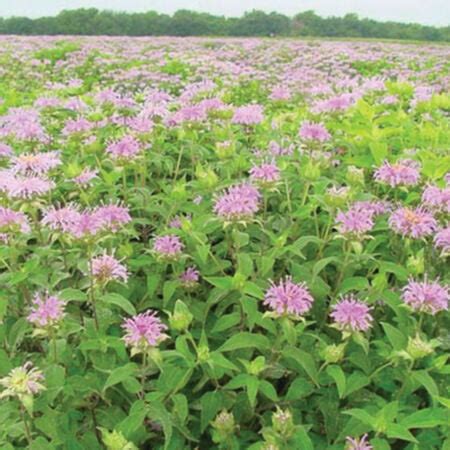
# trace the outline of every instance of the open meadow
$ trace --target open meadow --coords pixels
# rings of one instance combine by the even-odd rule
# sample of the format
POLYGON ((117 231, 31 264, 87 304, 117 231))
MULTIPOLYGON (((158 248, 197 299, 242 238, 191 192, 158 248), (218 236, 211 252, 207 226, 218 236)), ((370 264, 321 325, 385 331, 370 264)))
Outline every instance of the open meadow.
POLYGON ((42 450, 212 450, 438 450, 450 448, 449 280, 450 232, 450 46, 391 42, 237 38, 18 37, 0 35, 0 448, 42 450))

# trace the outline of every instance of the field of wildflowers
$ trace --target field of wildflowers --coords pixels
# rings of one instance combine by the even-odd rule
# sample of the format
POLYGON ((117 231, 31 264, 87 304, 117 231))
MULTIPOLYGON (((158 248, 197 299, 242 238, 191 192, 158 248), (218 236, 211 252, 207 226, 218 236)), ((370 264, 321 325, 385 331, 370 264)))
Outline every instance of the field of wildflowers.
POLYGON ((43 450, 223 449, 274 450, 437 450, 450 448, 449 283, 450 213, 449 46, 254 39, 3 37, 0 42, 0 448, 43 450))

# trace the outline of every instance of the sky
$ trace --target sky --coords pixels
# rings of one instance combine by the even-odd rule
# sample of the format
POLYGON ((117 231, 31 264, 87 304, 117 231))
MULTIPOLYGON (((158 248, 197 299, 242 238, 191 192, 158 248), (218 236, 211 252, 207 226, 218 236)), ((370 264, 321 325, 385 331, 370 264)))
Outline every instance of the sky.
POLYGON ((240 16, 246 11, 258 9, 270 12, 274 10, 287 15, 293 15, 298 12, 312 9, 321 16, 341 16, 351 12, 357 13, 360 17, 367 17, 380 20, 392 20, 402 22, 415 22, 428 25, 446 26, 450 24, 450 0, 275 0, 128 0, 0 0, 0 17, 20 16, 37 17, 55 15, 64 9, 72 9, 84 7, 93 7, 118 11, 139 12, 151 10, 170 14, 179 9, 187 9, 220 15, 231 16, 240 16))

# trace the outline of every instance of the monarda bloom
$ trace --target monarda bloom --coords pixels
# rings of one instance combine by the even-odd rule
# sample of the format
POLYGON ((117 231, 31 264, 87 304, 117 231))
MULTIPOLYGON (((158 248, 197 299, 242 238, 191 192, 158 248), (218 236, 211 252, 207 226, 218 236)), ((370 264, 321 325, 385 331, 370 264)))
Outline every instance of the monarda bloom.
POLYGON ((260 123, 264 120, 263 107, 257 104, 252 104, 239 107, 235 108, 234 114, 232 118, 232 123, 244 125, 248 126, 252 125, 256 125, 260 123))
POLYGON ((319 123, 313 123, 306 121, 303 122, 299 131, 299 135, 302 140, 308 141, 325 142, 330 140, 331 136, 323 124, 319 123))
POLYGON ((261 195, 257 189, 249 184, 244 183, 242 184, 230 187, 220 196, 215 200, 214 211, 220 219, 229 222, 244 222, 253 218, 259 208, 259 203, 261 195))
POLYGON ((360 438, 346 437, 346 445, 345 450, 372 450, 373 446, 367 441, 367 433, 360 438))
POLYGON ((147 311, 127 319, 122 324, 125 334, 123 338, 127 346, 132 347, 135 353, 145 352, 154 347, 167 338, 167 335, 163 333, 167 328, 167 326, 161 322, 154 311, 147 311))
POLYGON ((330 315, 333 319, 337 327, 343 331, 351 332, 360 331, 366 331, 371 327, 371 323, 373 319, 370 313, 371 307, 358 300, 353 295, 349 295, 341 298, 339 302, 332 306, 332 311, 330 315))
POLYGON ((12 148, 8 145, 4 143, 0 142, 0 158, 10 158, 12 155, 13 157, 13 152, 12 148))
POLYGON ((127 207, 120 204, 106 204, 108 205, 103 205, 96 208, 93 213, 96 217, 102 223, 102 227, 108 230, 115 232, 131 221, 131 217, 129 213, 129 209, 127 207))
MULTIPOLYGON (((25 233, 30 232, 30 228, 27 217, 24 213, 0 206, 0 235, 5 235, 14 234, 18 232, 25 233)), ((0 240, 2 240, 0 236, 0 240)))
POLYGON ((17 397, 21 400, 26 399, 24 398, 38 394, 40 391, 45 390, 45 386, 41 383, 44 379, 43 373, 36 368, 34 368, 32 362, 26 362, 23 366, 12 369, 8 376, 0 379, 0 384, 6 389, 0 393, 0 399, 10 396, 13 397, 17 397))
POLYGON ((117 141, 112 143, 106 148, 106 152, 111 155, 112 158, 116 160, 131 160, 135 158, 141 151, 141 146, 138 140, 131 136, 125 136, 117 141))
POLYGON ((195 268, 193 267, 189 267, 180 275, 179 279, 183 287, 187 289, 191 289, 195 288, 198 284, 200 276, 200 275, 199 271, 195 268))
POLYGON ((278 182, 280 179, 280 171, 276 164, 272 163, 265 163, 258 166, 253 166, 250 170, 250 177, 252 181, 264 187, 271 186, 278 182))
POLYGON ((337 228, 340 233, 344 235, 352 235, 360 237, 367 233, 372 229, 374 225, 373 218, 373 214, 364 208, 354 207, 345 212, 339 212, 336 217, 337 224, 337 228))
POLYGON ((305 283, 296 284, 292 281, 292 277, 287 277, 284 280, 280 280, 278 284, 271 282, 271 287, 267 290, 263 303, 268 306, 278 315, 292 315, 298 318, 304 315, 311 307, 314 300, 309 291, 305 283))
POLYGON ((404 236, 419 239, 430 235, 437 230, 438 226, 437 222, 431 213, 428 212, 421 208, 412 209, 407 207, 403 207, 393 212, 389 218, 389 225, 393 231, 404 236))
POLYGON ((96 282, 99 284, 104 285, 111 281, 121 281, 126 283, 128 279, 128 275, 126 267, 120 263, 117 259, 112 256, 105 253, 103 255, 96 257, 91 260, 92 273, 96 282))
POLYGON ((0 181, 0 191, 5 192, 8 197, 14 199, 29 199, 45 195, 55 187, 55 183, 53 181, 37 176, 27 176, 17 175, 10 171, 0 171, 0 177, 3 177, 0 181))
POLYGON ((420 181, 420 166, 416 161, 405 159, 406 160, 401 160, 394 164, 390 164, 389 162, 385 161, 381 167, 377 169, 374 175, 375 180, 382 183, 387 184, 392 187, 395 187, 400 185, 409 186, 414 186, 420 181))
POLYGON ((78 186, 83 187, 89 186, 94 179, 97 178, 98 173, 98 169, 93 169, 85 168, 79 175, 73 178, 72 179, 73 182, 78 185, 78 186))
POLYGON ((155 238, 153 246, 153 249, 159 258, 167 260, 175 260, 179 258, 182 254, 184 246, 179 237, 175 235, 163 235, 155 238))
POLYGON ((56 327, 63 318, 65 314, 64 310, 65 304, 58 296, 45 294, 35 294, 32 303, 31 311, 27 318, 28 321, 39 328, 56 327))
POLYGON ((450 225, 446 228, 442 229, 435 234, 434 239, 434 244, 436 248, 442 252, 442 254, 450 254, 450 225))
POLYGON ((441 286, 437 281, 429 282, 425 279, 423 282, 415 281, 412 278, 402 291, 402 300, 414 310, 418 312, 425 312, 434 315, 440 311, 448 309, 448 305, 450 293, 448 286, 441 286))
POLYGON ((46 174, 51 170, 59 166, 61 163, 60 155, 58 151, 52 151, 44 153, 25 153, 12 158, 10 161, 11 171, 14 173, 19 173, 25 175, 34 175, 41 176, 46 174))
POLYGON ((433 210, 440 212, 445 212, 450 213, 450 187, 446 187, 442 189, 432 185, 428 185, 423 192, 422 197, 422 202, 428 207, 433 210))

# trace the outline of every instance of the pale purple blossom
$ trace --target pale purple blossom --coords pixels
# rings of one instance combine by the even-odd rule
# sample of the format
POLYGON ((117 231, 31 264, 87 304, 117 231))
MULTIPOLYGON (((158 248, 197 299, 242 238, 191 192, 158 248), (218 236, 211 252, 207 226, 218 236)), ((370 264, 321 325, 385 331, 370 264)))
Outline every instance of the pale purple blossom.
POLYGON ((410 209, 412 208, 404 207, 394 211, 389 218, 389 225, 395 232, 404 236, 411 237, 417 239, 425 237, 430 235, 437 230, 438 226, 437 222, 433 215, 422 208, 410 209))
POLYGON ((167 326, 161 322, 155 311, 147 311, 127 319, 122 324, 125 334, 123 338, 127 346, 133 347, 138 351, 146 351, 152 347, 156 347, 162 341, 168 337, 164 332, 167 328, 167 326))
POLYGON ((305 283, 295 283, 292 281, 292 277, 288 276, 280 280, 278 284, 272 282, 270 287, 265 294, 264 304, 270 307, 275 312, 280 315, 288 314, 300 317, 310 310, 314 299, 310 293, 305 283))
POLYGON ((195 287, 198 283, 199 282, 200 274, 198 270, 194 267, 188 267, 180 276, 179 278, 182 285, 186 288, 191 288, 195 287))
POLYGON ((434 237, 434 244, 437 249, 441 250, 443 254, 450 254, 450 226, 446 226, 448 227, 442 229, 438 231, 434 237))
POLYGON ((449 287, 440 285, 437 281, 429 282, 426 279, 422 282, 410 279, 407 285, 403 288, 401 299, 415 311, 429 313, 433 315, 440 311, 448 309, 448 305, 450 293, 449 287))
POLYGON ((366 433, 360 438, 346 437, 346 445, 345 450, 372 450, 373 446, 367 441, 368 437, 366 433))
POLYGON ((223 194, 216 199, 214 206, 214 211, 222 220, 229 221, 243 221, 251 219, 258 210, 261 195, 257 189, 249 184, 243 182, 242 184, 229 187, 223 194))
POLYGON ((332 306, 332 311, 330 315, 333 319, 336 325, 343 331, 366 331, 371 327, 371 323, 373 319, 370 313, 372 308, 357 299, 351 294, 342 298, 339 302, 332 306))
POLYGON ((325 142, 330 140, 331 136, 330 134, 323 124, 319 123, 312 123, 308 121, 303 122, 299 131, 299 135, 303 140, 310 141, 325 142))
POLYGON ((367 233, 373 228, 374 224, 373 219, 373 215, 370 210, 365 209, 357 207, 353 207, 346 212, 339 212, 336 217, 337 224, 337 228, 340 233, 346 235, 355 235, 359 236, 363 235, 367 233))
POLYGON ((126 283, 128 279, 128 273, 126 267, 122 264, 113 256, 104 253, 104 254, 93 258, 90 263, 92 268, 92 273, 96 281, 100 284, 105 284, 111 281, 121 281, 126 283))
POLYGON ((263 107, 257 104, 251 104, 235 108, 234 114, 232 118, 232 123, 236 124, 247 125, 256 125, 260 123, 264 120, 263 107))
POLYGON ((97 178, 98 173, 98 169, 93 169, 85 168, 79 175, 73 178, 72 179, 73 182, 79 186, 85 187, 91 184, 91 181, 97 178))
POLYGON ((398 161, 394 164, 390 164, 389 162, 385 161, 381 167, 376 170, 374 177, 376 181, 387 184, 392 187, 395 187, 400 185, 413 186, 419 182, 420 178, 420 166, 416 161, 408 159, 398 161))
POLYGON ((62 320, 65 314, 64 310, 65 306, 64 302, 59 297, 55 295, 42 294, 36 293, 32 301, 31 311, 27 318, 29 322, 38 327, 54 327, 62 320))
POLYGON ((179 237, 175 235, 166 235, 162 236, 159 236, 154 239, 153 249, 158 256, 164 259, 176 259, 181 256, 184 246, 179 237))
POLYGON ((43 372, 32 366, 34 365, 30 362, 26 362, 23 366, 17 367, 11 370, 7 376, 0 379, 0 383, 5 389, 0 394, 0 399, 11 396, 12 397, 18 397, 19 399, 23 399, 29 396, 35 395, 46 389, 42 382, 44 378, 43 372))
POLYGON ((141 151, 141 145, 139 141, 132 136, 128 135, 123 137, 120 140, 110 143, 106 149, 106 152, 111 155, 112 159, 130 160, 134 159, 141 151))
POLYGON ((280 171, 276 164, 272 163, 264 163, 258 166, 256 165, 250 169, 250 177, 252 181, 259 183, 262 185, 268 185, 276 183, 280 178, 280 171))
POLYGON ((25 175, 36 175, 41 176, 46 174, 51 170, 57 167, 61 164, 60 153, 57 151, 49 151, 51 152, 39 153, 24 153, 11 158, 10 163, 12 173, 19 173, 25 175))

